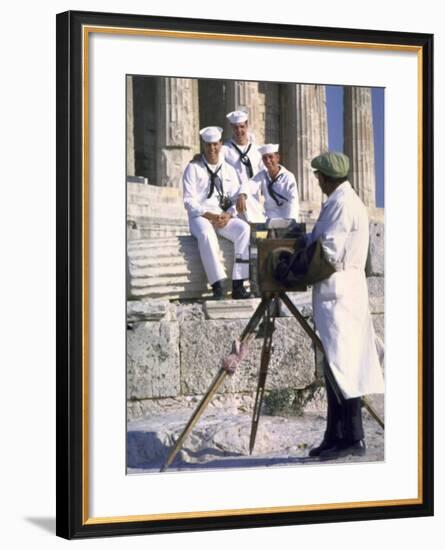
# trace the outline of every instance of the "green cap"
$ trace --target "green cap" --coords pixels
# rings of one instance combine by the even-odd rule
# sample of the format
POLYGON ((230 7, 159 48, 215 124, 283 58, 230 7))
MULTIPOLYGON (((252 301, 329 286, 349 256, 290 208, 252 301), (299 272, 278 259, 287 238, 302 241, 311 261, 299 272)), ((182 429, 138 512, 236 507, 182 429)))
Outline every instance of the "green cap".
POLYGON ((327 152, 312 159, 311 164, 312 168, 321 172, 325 175, 332 178, 342 178, 348 175, 350 165, 348 157, 342 153, 334 152, 327 152))

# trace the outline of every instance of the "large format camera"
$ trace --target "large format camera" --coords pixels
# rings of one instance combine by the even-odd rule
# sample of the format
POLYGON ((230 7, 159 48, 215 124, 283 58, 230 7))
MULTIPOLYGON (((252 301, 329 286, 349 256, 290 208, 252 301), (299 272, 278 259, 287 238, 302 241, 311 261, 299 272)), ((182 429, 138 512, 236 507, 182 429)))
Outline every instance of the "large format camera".
POLYGON ((288 281, 285 285, 277 281, 274 271, 279 260, 285 256, 290 257, 295 255, 300 249, 304 249, 306 240, 306 223, 298 223, 293 220, 279 219, 271 219, 264 223, 251 223, 250 264, 250 288, 253 295, 259 297, 265 293, 289 291, 307 291, 307 286, 305 282, 301 282, 297 279, 288 281))

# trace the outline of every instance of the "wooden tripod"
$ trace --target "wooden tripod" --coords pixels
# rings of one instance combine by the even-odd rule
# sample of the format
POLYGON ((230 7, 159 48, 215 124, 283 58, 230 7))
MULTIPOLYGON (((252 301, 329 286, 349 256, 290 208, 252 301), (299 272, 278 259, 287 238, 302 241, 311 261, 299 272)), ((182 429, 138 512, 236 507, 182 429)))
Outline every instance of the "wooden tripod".
MULTIPOLYGON (((240 339, 241 344, 249 345, 256 336, 255 329, 263 319, 264 337, 255 403, 253 413, 249 449, 251 455, 254 447, 264 393, 268 367, 272 351, 272 337, 274 326, 275 311, 271 308, 278 305, 279 299, 284 303, 319 350, 324 353, 322 342, 313 329, 284 291, 264 293, 258 306, 245 328, 240 339)), ((182 446, 184 441, 200 418, 209 403, 222 384, 229 373, 225 368, 221 367, 212 382, 207 392, 203 397, 174 445, 160 471, 164 472, 171 464, 182 446)), ((362 398, 363 405, 383 429, 384 422, 364 396, 362 398)), ((325 365, 325 375, 329 380, 338 399, 340 399, 340 390, 330 368, 325 365)))

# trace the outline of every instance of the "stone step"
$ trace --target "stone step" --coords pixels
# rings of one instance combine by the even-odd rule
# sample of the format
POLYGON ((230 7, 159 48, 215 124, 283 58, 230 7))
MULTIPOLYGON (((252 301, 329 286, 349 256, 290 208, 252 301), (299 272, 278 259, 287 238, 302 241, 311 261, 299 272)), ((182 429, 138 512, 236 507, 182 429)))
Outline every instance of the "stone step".
POLYGON ((182 189, 165 187, 128 182, 127 187, 127 223, 128 231, 127 235, 129 240, 158 237, 162 235, 170 235, 189 234, 188 225, 188 216, 183 204, 182 189))
POLYGON ((182 203, 183 198, 182 189, 178 188, 158 186, 149 184, 144 185, 138 184, 140 183, 127 182, 127 199, 129 204, 133 203, 138 204, 152 204, 152 201, 160 202, 173 203, 173 204, 182 203))
MULTIPOLYGON (((128 242, 128 264, 129 300, 133 299, 165 297, 171 299, 199 299, 209 295, 209 288, 201 260, 196 239, 191 235, 132 240, 128 242)), ((370 226, 370 251, 367 268, 367 274, 372 277, 368 280, 371 296, 383 296, 384 258, 384 225, 372 222, 370 226), (380 288, 379 292, 371 289, 380 288)), ((222 261, 225 267, 228 278, 231 276, 234 250, 231 242, 223 238, 218 238, 222 261)), ((383 308, 383 301, 373 303, 373 312, 380 312, 383 308)))
POLYGON ((142 278, 136 281, 133 288, 139 290, 139 296, 143 290, 151 291, 162 291, 163 293, 175 291, 180 292, 184 290, 191 291, 201 292, 205 293, 206 291, 202 288, 205 284, 205 279, 196 277, 194 281, 187 277, 177 277, 173 284, 167 276, 163 278, 156 278, 144 279, 142 278))
MULTIPOLYGON (((210 288, 202 265, 196 239, 191 236, 173 236, 168 238, 135 240, 128 243, 128 257, 129 299, 153 298, 164 297, 171 299, 198 299, 208 296, 210 288)), ((221 257, 229 279, 230 278, 233 265, 233 244, 226 239, 218 238, 221 251, 221 257)))

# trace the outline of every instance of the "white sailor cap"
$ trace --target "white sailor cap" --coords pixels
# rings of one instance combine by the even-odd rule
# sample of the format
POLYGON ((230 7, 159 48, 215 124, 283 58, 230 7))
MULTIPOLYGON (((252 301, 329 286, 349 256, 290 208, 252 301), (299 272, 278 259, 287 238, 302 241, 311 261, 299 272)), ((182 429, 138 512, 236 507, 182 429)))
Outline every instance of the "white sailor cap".
POLYGON ((237 124, 242 123, 248 120, 248 114, 247 112, 238 110, 239 111, 234 111, 227 114, 226 117, 232 125, 233 124, 237 124))
POLYGON ((221 140, 223 129, 220 127, 214 126, 210 126, 204 128, 199 131, 200 135, 204 142, 209 143, 213 143, 217 142, 221 140))
POLYGON ((279 149, 279 144, 266 144, 258 148, 258 152, 259 151, 261 155, 276 153, 278 153, 279 149))

